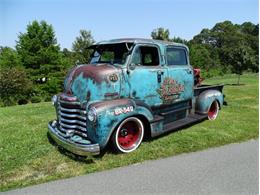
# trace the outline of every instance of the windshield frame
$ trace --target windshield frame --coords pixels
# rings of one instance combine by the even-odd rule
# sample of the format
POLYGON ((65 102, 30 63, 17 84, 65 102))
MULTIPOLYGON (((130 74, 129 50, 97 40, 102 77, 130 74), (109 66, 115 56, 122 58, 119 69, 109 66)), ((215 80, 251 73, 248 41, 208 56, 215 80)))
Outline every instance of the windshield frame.
MULTIPOLYGON (((127 64, 129 60, 129 58, 132 54, 133 49, 135 45, 134 42, 121 42, 113 43, 114 42, 110 43, 95 44, 87 48, 88 49, 93 49, 93 51, 90 57, 90 64, 108 64, 123 67, 127 66, 127 64), (126 51, 124 53, 124 50, 122 56, 121 60, 125 62, 123 63, 112 62, 100 61, 102 54, 99 56, 95 56, 99 58, 98 61, 94 62, 92 62, 92 59, 95 58, 94 53, 97 52, 99 53, 98 49, 102 47, 111 46, 115 45, 115 49, 116 47, 116 45, 120 45, 124 44, 125 46, 126 51), (123 56, 125 54, 126 52, 126 55, 124 59, 123 56)), ((121 45, 120 47, 122 47, 121 45)), ((107 51, 109 51, 108 49, 107 51)))

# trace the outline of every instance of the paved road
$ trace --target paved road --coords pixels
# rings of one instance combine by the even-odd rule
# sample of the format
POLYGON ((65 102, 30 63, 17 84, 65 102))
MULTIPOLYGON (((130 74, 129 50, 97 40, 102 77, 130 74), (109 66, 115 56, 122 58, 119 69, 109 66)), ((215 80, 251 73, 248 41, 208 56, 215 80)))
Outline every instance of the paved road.
POLYGON ((233 144, 198 152, 180 155, 160 160, 150 161, 130 166, 73 178, 56 181, 16 190, 3 193, 4 195, 15 194, 63 194, 105 194, 156 194, 160 193, 165 194, 237 194, 258 194, 258 147, 258 141, 254 140, 240 144, 233 144))

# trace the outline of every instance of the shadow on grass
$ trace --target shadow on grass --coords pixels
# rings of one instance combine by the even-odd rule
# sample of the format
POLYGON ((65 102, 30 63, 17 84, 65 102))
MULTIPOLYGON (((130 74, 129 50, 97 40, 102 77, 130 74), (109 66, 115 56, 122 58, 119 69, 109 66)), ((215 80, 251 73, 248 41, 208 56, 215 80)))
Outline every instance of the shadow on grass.
POLYGON ((161 135, 154 137, 149 138, 151 139, 145 140, 145 142, 149 142, 148 143, 161 138, 166 136, 172 133, 175 133, 181 131, 185 131, 190 127, 197 124, 201 123, 206 120, 208 119, 204 119, 191 123, 187 124, 179 128, 178 128, 171 130, 168 131, 161 134, 161 135))
POLYGON ((232 84, 229 83, 224 85, 227 86, 237 86, 237 87, 241 86, 245 86, 247 84, 241 83, 240 84, 234 83, 230 83, 232 84))
POLYGON ((48 132, 47 133, 47 137, 50 143, 51 144, 56 147, 59 152, 64 155, 70 158, 71 159, 81 163, 86 163, 88 164, 95 163, 94 159, 102 159, 102 158, 106 152, 106 150, 102 151, 101 152, 99 155, 91 156, 92 155, 87 156, 83 156, 75 154, 61 147, 53 140, 48 132))

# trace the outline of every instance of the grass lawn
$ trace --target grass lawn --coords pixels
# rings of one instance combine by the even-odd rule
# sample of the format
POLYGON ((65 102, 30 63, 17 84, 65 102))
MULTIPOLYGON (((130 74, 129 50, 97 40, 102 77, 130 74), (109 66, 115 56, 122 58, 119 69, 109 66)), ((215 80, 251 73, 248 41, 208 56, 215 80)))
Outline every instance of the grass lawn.
MULTIPOLYGON (((127 165, 153 159, 157 159, 175 155, 186 152, 191 152, 235 142, 240 142, 252 139, 257 139, 259 134, 258 129, 258 75, 254 74, 248 74, 241 77, 241 82, 244 85, 236 86, 228 85, 224 87, 224 91, 228 105, 222 108, 217 121, 204 121, 195 125, 179 131, 171 133, 156 139, 152 139, 142 144, 139 149, 132 153, 116 155, 109 152, 98 158, 91 157, 85 158, 76 158, 70 155, 66 155, 50 143, 47 137, 47 122, 55 118, 55 114, 53 106, 49 103, 27 104, 29 105, 0 108, 0 191, 2 191, 57 179, 71 177, 127 165)), ((236 77, 232 75, 207 80, 207 84, 220 83, 229 84, 236 83, 236 77)))

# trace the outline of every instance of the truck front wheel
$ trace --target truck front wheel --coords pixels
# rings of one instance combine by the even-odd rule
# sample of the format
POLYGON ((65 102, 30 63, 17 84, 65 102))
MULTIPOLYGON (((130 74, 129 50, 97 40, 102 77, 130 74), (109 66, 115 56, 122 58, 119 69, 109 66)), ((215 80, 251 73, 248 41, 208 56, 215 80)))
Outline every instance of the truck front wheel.
POLYGON ((113 146, 116 151, 117 152, 128 153, 133 151, 138 148, 142 141, 144 134, 144 127, 142 121, 135 117, 131 117, 129 118, 128 118, 123 121, 122 122, 113 134, 112 137, 112 142, 113 146))
POLYGON ((219 106, 217 101, 215 101, 217 100, 213 101, 209 109, 208 114, 208 119, 211 120, 215 120, 217 117, 219 110, 219 106))

